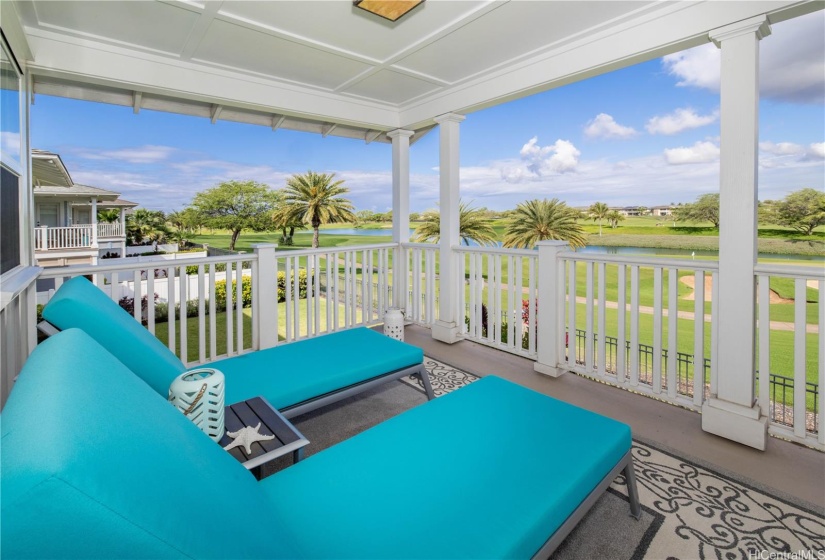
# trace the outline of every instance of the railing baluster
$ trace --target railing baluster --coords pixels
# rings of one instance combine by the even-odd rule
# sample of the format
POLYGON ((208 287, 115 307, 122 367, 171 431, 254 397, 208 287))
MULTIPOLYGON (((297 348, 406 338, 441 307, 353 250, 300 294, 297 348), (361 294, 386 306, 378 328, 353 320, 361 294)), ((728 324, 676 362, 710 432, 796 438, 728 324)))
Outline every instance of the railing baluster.
POLYGON ((606 357, 606 341, 607 337, 606 322, 606 264, 602 262, 598 267, 598 298, 597 321, 598 343, 597 350, 598 354, 597 359, 598 374, 602 376, 606 375, 607 370, 606 357))
POLYGON ((677 367, 678 346, 677 342, 678 328, 678 269, 672 267, 668 269, 668 351, 666 368, 667 370, 667 391, 669 398, 675 399, 678 392, 677 367))
POLYGON ((209 268, 209 276, 208 280, 209 288, 208 294, 209 304, 209 337, 210 345, 209 356, 213 361, 217 356, 217 329, 215 285, 215 276, 216 268, 215 263, 210 263, 209 268))
POLYGON ((795 435, 800 438, 804 438, 806 433, 806 344, 807 340, 806 323, 807 286, 805 278, 795 278, 794 283, 795 290, 794 295, 794 350, 793 357, 794 363, 793 422, 795 435))
POLYGON ((818 283, 818 306, 819 310, 818 319, 818 393, 818 402, 816 402, 818 414, 818 440, 819 444, 825 446, 825 406, 823 406, 823 391, 825 391, 825 281, 821 280, 818 283))
MULTIPOLYGON (((714 317, 718 318, 719 290, 719 276, 717 271, 713 271, 711 275, 712 288, 711 290, 711 352, 710 375, 710 391, 712 395, 717 395, 718 377, 718 327, 719 321, 712 320, 714 317)), ((704 322, 704 306, 703 313, 700 317, 700 321, 704 322)))
POLYGON ((110 297, 116 304, 119 303, 120 295, 120 286, 118 278, 118 272, 115 271, 111 273, 110 288, 110 297))
MULTIPOLYGON (((514 342, 513 346, 517 351, 522 352, 526 350, 523 346, 524 332, 523 307, 523 286, 524 282, 523 273, 524 262, 522 257, 511 257, 511 267, 515 267, 515 278, 513 281, 514 306, 511 306, 514 342)), ((509 275, 512 279, 512 268, 509 275)))
MULTIPOLYGON (((436 298, 435 277, 435 250, 429 250, 426 252, 427 266, 426 279, 427 283, 426 292, 427 302, 426 323, 432 325, 435 321, 435 302, 436 298)), ((464 291, 463 272, 463 255, 461 256, 460 277, 461 281, 460 286, 460 299, 463 302, 464 291)), ((462 303, 460 316, 463 316, 463 303, 462 303)), ((460 329, 463 330, 463 321, 460 329)))
POLYGON ((762 415, 770 417, 770 275, 759 275, 757 287, 758 293, 758 343, 759 347, 758 368, 759 374, 758 400, 762 415))
POLYGON ((415 321, 421 321, 421 250, 415 247, 412 251, 412 310, 413 308, 412 319, 415 321))
POLYGON ((368 295, 367 300, 364 305, 366 313, 365 323, 369 324, 373 322, 375 318, 374 304, 373 267, 373 251, 369 250, 364 253, 367 259, 366 271, 362 270, 362 278, 366 278, 367 287, 366 294, 368 295))
POLYGON ((334 290, 334 324, 332 330, 337 331, 340 325, 339 318, 339 311, 340 301, 339 290, 340 292, 339 284, 338 261, 338 253, 334 252, 332 255, 332 264, 334 272, 333 276, 334 290))
POLYGON ((586 298, 585 307, 586 311, 585 324, 585 356, 584 365, 588 374, 592 374, 594 368, 593 359, 594 355, 593 348, 594 331, 593 330, 593 314, 594 308, 593 304, 594 296, 594 263, 588 260, 585 265, 586 298))
POLYGON ((152 335, 155 335, 155 288, 154 284, 156 269, 150 267, 147 271, 147 301, 148 299, 147 311, 148 329, 152 335))
POLYGON ((662 286, 662 267, 654 267, 654 303, 653 326, 652 386, 654 393, 660 394, 662 389, 662 307, 663 303, 662 286))
POLYGON ((179 332, 180 358, 183 363, 187 365, 188 359, 188 328, 187 324, 188 306, 188 276, 185 266, 180 266, 180 281, 179 285, 180 293, 180 327, 179 332))
POLYGON ((631 292, 630 296, 631 300, 630 351, 630 386, 638 386, 640 369, 639 352, 640 352, 639 341, 639 265, 631 265, 631 292))
POLYGON ((367 314, 368 307, 367 298, 368 294, 367 287, 368 289, 367 280, 367 264, 366 251, 362 251, 361 254, 361 308, 362 316, 360 324, 369 324, 371 321, 371 316, 367 314))
POLYGON ((206 301, 205 296, 205 288, 204 265, 202 264, 197 266, 198 305, 198 344, 199 362, 202 363, 206 361, 206 312, 205 305, 206 301))
MULTIPOLYGON (((232 277, 233 263, 227 261, 225 273, 225 285, 226 307, 225 311, 226 321, 226 335, 227 355, 232 356, 234 353, 234 313, 232 284, 232 277)), ((242 263, 238 262, 234 265, 240 267, 242 263)))
POLYGON ((176 352, 176 317, 175 313, 176 299, 176 291, 175 286, 176 278, 175 276, 176 270, 173 266, 166 269, 167 279, 167 313, 168 335, 167 343, 170 350, 173 354, 176 352))
POLYGON ((477 280, 475 284, 476 296, 476 315, 477 337, 480 339, 484 338, 483 327, 483 312, 484 308, 483 297, 484 289, 483 262, 483 255, 480 253, 476 253, 476 270, 477 280))
POLYGON ((133 273, 133 316, 138 323, 142 323, 142 305, 141 282, 141 271, 137 268, 133 273))
POLYGON ((577 270, 577 261, 570 260, 568 272, 568 324, 567 332, 568 350, 568 362, 570 367, 575 367, 578 355, 577 348, 577 331, 576 327, 577 289, 576 276, 577 270))
POLYGON ((306 325, 307 337, 311 336, 314 329, 313 322, 314 318, 313 303, 314 299, 312 294, 314 287, 313 273, 314 265, 314 255, 308 255, 306 258, 306 325))
POLYGON ((488 255, 488 337, 491 342, 496 343, 500 343, 500 319, 501 315, 500 308, 500 299, 498 289, 500 286, 500 280, 498 274, 500 270, 500 255, 488 255))
POLYGON ((320 328, 321 316, 320 275, 321 268, 320 264, 322 255, 313 256, 313 275, 314 307, 314 334, 317 335, 321 333, 321 326, 320 328))
POLYGON ((625 341, 627 340, 626 333, 626 287, 626 266, 623 264, 617 264, 618 280, 618 304, 617 349, 617 362, 616 366, 617 376, 617 380, 620 384, 624 384, 627 379, 627 358, 625 341))
POLYGON ((694 274, 694 357, 693 362, 694 390, 693 401, 695 406, 701 406, 704 400, 705 375, 704 372, 704 314, 705 272, 701 270, 697 270, 694 274))
POLYGON ((239 354, 244 352, 244 331, 243 310, 244 306, 243 297, 243 261, 237 261, 236 272, 236 282, 235 286, 236 300, 237 301, 235 309, 236 317, 236 347, 239 354))

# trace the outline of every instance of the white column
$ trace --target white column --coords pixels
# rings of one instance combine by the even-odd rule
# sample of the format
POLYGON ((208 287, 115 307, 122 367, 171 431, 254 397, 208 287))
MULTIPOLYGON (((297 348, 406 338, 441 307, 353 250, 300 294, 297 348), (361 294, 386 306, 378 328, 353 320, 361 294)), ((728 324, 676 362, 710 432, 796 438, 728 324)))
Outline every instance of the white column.
POLYGON ((538 250, 537 341, 537 361, 534 365, 534 371, 554 377, 558 377, 567 371, 557 366, 564 358, 558 354, 563 347, 561 339, 564 335, 564 331, 559 332, 558 325, 564 323, 559 321, 559 314, 564 314, 564 294, 565 287, 563 275, 560 282, 558 256, 561 251, 569 250, 569 244, 564 241, 555 241, 547 240, 536 243, 538 250))
MULTIPOLYGON (((253 342, 254 347, 261 350, 275 346, 278 341, 278 314, 277 277, 277 263, 276 252, 278 245, 270 243, 253 244, 254 253, 258 256, 252 282, 253 314, 253 322, 256 328, 252 330, 257 334, 258 340, 253 342)), ((227 282, 228 287, 232 282, 227 282)))
POLYGON ((758 114, 759 92, 759 41, 770 33, 770 28, 764 15, 716 29, 708 35, 722 51, 721 73, 720 212, 718 315, 712 319, 718 322, 718 391, 703 405, 702 426, 704 430, 764 451, 767 439, 767 418, 761 415, 754 398, 755 344, 755 282, 754 269, 757 258, 758 114))
POLYGON ((415 133, 409 130, 397 129, 386 134, 392 141, 392 169, 393 203, 392 207, 393 221, 392 231, 394 243, 399 244, 398 250, 393 261, 393 306, 402 309, 406 306, 408 288, 407 253, 400 244, 409 242, 409 182, 410 170, 409 156, 410 138, 415 133))
MULTIPOLYGON (((125 208, 121 208, 120 211, 120 225, 121 237, 125 237, 126 233, 125 216, 125 208)), ((125 256, 125 253, 122 255, 125 256)))
POLYGON ((461 326, 457 324, 456 303, 458 299, 459 280, 457 276, 457 263, 451 248, 460 244, 459 227, 459 127, 465 116, 449 113, 434 119, 440 128, 440 200, 439 301, 439 319, 433 324, 432 333, 434 339, 449 343, 457 342, 461 326))
POLYGON ((92 235, 91 240, 91 248, 98 248, 98 228, 97 205, 97 197, 92 197, 91 202, 92 206, 91 211, 92 235))

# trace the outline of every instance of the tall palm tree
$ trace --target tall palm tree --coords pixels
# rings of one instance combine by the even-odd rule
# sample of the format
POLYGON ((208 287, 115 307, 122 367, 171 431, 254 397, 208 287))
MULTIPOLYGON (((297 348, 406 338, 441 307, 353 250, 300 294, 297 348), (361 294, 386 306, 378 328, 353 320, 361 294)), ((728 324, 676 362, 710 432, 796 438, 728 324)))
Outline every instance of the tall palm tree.
POLYGON ((563 240, 568 241, 571 247, 583 247, 586 243, 582 227, 576 221, 578 212, 555 198, 551 200, 531 200, 519 204, 513 213, 513 219, 508 225, 505 234, 503 246, 510 248, 531 248, 540 240, 563 240))
POLYGON ((283 190, 283 206, 275 213, 274 218, 277 223, 286 224, 298 222, 310 225, 314 231, 312 247, 319 248, 319 228, 321 224, 330 223, 352 222, 356 220, 353 210, 353 204, 348 200, 340 196, 350 191, 343 184, 343 180, 333 181, 335 174, 321 174, 310 171, 302 175, 296 174, 289 178, 286 186, 283 190))
MULTIPOLYGON (((459 201, 459 234, 461 241, 468 246, 471 239, 481 246, 494 244, 496 240, 496 233, 490 224, 485 211, 481 209, 471 208, 468 203, 459 201)), ((421 215, 421 223, 417 226, 412 239, 416 242, 423 242, 430 241, 437 243, 440 239, 440 213, 434 210, 430 210, 421 215)))
POLYGON ((611 227, 615 229, 620 221, 624 221, 626 219, 624 215, 614 209, 606 214, 605 218, 611 226, 611 227))
POLYGON ((600 202, 593 203, 588 210, 590 217, 594 220, 598 220, 599 224, 599 236, 603 235, 602 234, 602 220, 606 218, 610 211, 607 204, 600 202))

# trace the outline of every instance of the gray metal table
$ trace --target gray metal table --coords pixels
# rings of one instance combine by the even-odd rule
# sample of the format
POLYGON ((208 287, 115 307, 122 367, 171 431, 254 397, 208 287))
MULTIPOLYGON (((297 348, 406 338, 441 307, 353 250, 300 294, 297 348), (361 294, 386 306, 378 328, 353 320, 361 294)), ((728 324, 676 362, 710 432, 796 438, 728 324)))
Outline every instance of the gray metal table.
MULTIPOLYGON (((252 443, 251 453, 247 454, 243 446, 231 448, 228 452, 240 462, 259 479, 261 478, 261 467, 279 457, 292 453, 294 462, 300 461, 303 456, 303 448, 310 443, 290 422, 263 397, 257 397, 230 405, 225 408, 225 431, 235 432, 246 426, 255 427, 260 422, 261 426, 259 433, 266 435, 274 435, 274 439, 252 443)), ((218 443, 223 447, 228 445, 234 440, 225 434, 218 443)))

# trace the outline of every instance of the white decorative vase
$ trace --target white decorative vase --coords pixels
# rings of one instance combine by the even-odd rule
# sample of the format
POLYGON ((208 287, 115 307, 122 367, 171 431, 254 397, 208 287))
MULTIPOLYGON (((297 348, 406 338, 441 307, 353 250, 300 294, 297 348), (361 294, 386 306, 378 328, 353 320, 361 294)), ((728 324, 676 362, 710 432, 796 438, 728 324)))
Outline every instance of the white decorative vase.
POLYGON ((389 308, 384 317, 384 326, 383 333, 387 336, 403 342, 404 340, 404 323, 405 319, 403 311, 398 308, 389 308))
POLYGON ((209 368, 202 368, 185 372, 176 378, 170 386, 168 398, 169 402, 179 410, 214 441, 218 441, 224 436, 225 404, 225 378, 221 371, 209 368))

